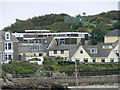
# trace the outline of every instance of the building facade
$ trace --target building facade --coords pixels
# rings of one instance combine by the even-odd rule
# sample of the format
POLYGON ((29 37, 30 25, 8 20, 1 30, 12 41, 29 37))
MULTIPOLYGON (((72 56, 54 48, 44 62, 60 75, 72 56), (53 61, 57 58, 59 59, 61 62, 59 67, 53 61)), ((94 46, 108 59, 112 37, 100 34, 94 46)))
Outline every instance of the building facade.
POLYGON ((8 61, 15 59, 13 60, 18 60, 18 42, 19 42, 16 37, 11 34, 10 32, 0 31, 0 61, 3 62, 7 62, 5 63, 10 62, 8 61))

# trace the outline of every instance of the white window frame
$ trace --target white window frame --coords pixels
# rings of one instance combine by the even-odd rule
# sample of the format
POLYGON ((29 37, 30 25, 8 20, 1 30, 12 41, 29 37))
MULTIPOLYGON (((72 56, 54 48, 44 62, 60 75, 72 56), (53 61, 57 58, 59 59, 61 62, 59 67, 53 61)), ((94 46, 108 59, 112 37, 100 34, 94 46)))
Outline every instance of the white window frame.
POLYGON ((91 48, 90 51, 90 53, 97 53, 97 48, 91 48), (94 50, 94 52, 91 51, 94 50))
POLYGON ((13 54, 11 53, 5 53, 5 60, 12 60, 13 58, 13 54), (9 59, 9 55, 11 55, 11 59, 9 59))
POLYGON ((86 64, 88 62, 88 58, 84 58, 84 61, 86 64), (86 63, 85 61, 86 59, 87 61, 86 63))
POLYGON ((6 44, 5 42, 5 50, 13 50, 13 43, 11 42, 7 42, 6 44), (11 49, 9 49, 9 43, 11 44, 11 49))
POLYGON ((5 38, 6 40, 10 40, 10 33, 8 32, 5 33, 5 38))

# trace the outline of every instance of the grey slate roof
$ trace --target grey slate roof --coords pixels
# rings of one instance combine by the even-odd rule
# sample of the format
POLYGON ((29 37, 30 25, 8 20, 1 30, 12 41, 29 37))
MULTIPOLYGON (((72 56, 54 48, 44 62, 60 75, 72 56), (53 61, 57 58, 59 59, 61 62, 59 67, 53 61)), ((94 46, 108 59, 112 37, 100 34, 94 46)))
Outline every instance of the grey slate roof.
POLYGON ((114 48, 119 44, 119 40, 118 40, 112 44, 113 49, 114 48))
POLYGON ((48 51, 61 50, 69 50, 69 57, 72 57, 73 55, 79 47, 79 45, 60 45, 58 46, 52 47, 48 49, 48 51))
POLYGON ((58 50, 70 50, 70 49, 78 47, 80 45, 60 45, 58 46, 57 46, 49 48, 49 51, 58 50))
POLYGON ((19 42, 15 36, 10 33, 10 40, 5 40, 5 34, 6 32, 2 30, 0 30, 0 42, 7 42, 11 41, 12 42, 19 42))
POLYGON ((104 36, 106 37, 112 36, 116 36, 120 35, 120 33, 117 29, 115 30, 114 30, 109 33, 104 36), (119 34, 118 35, 118 33, 119 33, 119 34))
POLYGON ((97 45, 87 46, 86 45, 82 47, 86 50, 85 51, 91 56, 89 57, 108 57, 109 53, 110 55, 111 50, 107 49, 102 49, 101 45, 97 45), (97 53, 90 53, 90 49, 92 48, 96 48, 97 49, 97 53))
POLYGON ((118 45, 119 41, 117 40, 116 42, 110 43, 104 43, 101 45, 112 45, 113 49, 114 48, 118 45))
MULTIPOLYGON (((34 50, 30 49, 33 47, 30 45, 25 45, 19 44, 19 53, 28 53, 29 52, 33 53, 46 52, 47 49, 52 40, 51 38, 47 38, 45 41, 44 38, 41 42, 41 49, 39 50, 34 50), (46 41, 48 42, 45 42, 46 41)), ((34 43, 33 42, 33 44, 34 44, 34 43)))

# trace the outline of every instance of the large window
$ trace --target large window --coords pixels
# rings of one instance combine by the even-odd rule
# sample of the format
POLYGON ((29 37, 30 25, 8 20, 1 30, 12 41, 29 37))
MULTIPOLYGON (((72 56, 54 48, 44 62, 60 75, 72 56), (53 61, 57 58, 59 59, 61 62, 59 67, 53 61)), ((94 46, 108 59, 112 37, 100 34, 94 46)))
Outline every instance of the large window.
POLYGON ((11 50, 12 49, 11 45, 12 47, 11 43, 8 43, 8 49, 11 50))
POLYGON ((5 43, 5 49, 8 50, 12 50, 12 43, 5 43))

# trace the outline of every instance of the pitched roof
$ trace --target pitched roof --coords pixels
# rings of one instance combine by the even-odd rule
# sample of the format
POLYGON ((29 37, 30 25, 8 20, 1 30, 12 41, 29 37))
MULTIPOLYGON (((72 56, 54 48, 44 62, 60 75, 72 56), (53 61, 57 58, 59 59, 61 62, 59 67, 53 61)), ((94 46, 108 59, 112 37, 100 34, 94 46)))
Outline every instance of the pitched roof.
POLYGON ((10 40, 6 40, 5 38, 5 34, 6 32, 2 30, 0 30, 0 42, 7 42, 11 41, 14 42, 19 42, 15 36, 10 33, 10 40))
POLYGON ((79 47, 79 45, 60 45, 58 46, 52 47, 48 49, 48 51, 59 50, 69 50, 69 57, 72 57, 73 55, 79 47))
POLYGON ((103 48, 99 45, 95 45, 87 46, 89 45, 85 46, 87 45, 83 46, 83 47, 87 53, 88 53, 90 57, 108 57, 109 53, 110 55, 111 50, 107 49, 101 49, 103 48), (91 53, 90 50, 91 49, 93 48, 96 48, 97 49, 97 53, 91 53))
POLYGON ((110 43, 104 43, 101 45, 112 45, 113 49, 114 48, 118 45, 119 41, 118 39, 116 42, 110 43))
POLYGON ((114 36, 118 36, 120 33, 117 28, 116 30, 114 30, 109 33, 105 35, 105 37, 114 36))
POLYGON ((48 49, 49 51, 56 50, 67 50, 77 47, 79 45, 58 45, 60 46, 51 47, 48 49))
POLYGON ((33 42, 32 46, 31 45, 27 45, 19 44, 19 53, 26 53, 30 52, 33 53, 46 52, 47 48, 52 40, 52 38, 46 38, 48 39, 43 39, 39 45, 41 45, 41 49, 39 50, 34 50, 30 49, 32 48, 33 45, 34 47, 33 43, 34 44, 33 42))

